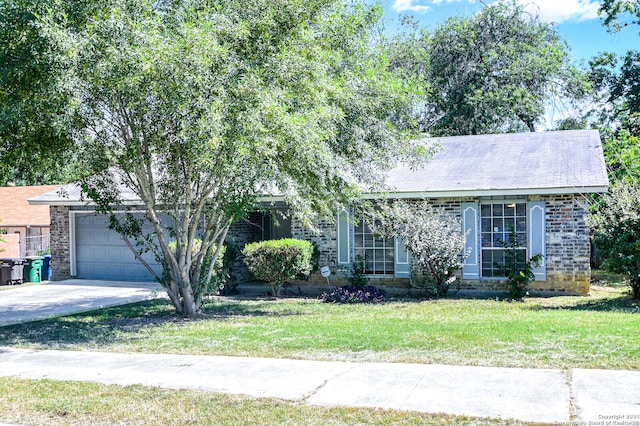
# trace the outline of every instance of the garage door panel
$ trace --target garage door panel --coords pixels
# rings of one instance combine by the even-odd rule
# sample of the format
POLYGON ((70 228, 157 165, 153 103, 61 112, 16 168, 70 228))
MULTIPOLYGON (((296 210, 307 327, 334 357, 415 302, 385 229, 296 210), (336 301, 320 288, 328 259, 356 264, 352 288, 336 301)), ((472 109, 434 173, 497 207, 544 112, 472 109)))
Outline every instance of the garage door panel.
POLYGON ((110 262, 117 262, 121 260, 135 260, 133 254, 128 247, 106 247, 104 251, 105 251, 105 261, 110 262))
MULTIPOLYGON (((153 277, 137 259, 118 233, 108 228, 109 222, 109 217, 105 215, 85 214, 76 214, 75 224, 76 272, 77 278, 131 281, 153 281, 153 277)), ((161 268, 155 260, 153 254, 149 252, 142 256, 152 267, 157 273, 161 273, 161 268)))

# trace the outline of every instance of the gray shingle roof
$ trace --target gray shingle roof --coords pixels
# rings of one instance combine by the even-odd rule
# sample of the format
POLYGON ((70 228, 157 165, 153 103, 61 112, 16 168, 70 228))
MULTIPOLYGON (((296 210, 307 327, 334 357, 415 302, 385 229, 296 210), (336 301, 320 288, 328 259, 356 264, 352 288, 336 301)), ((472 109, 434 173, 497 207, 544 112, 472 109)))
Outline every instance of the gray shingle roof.
POLYGON ((388 181, 393 193, 422 193, 426 195, 477 195, 573 193, 601 192, 606 190, 608 179, 599 132, 594 130, 560 131, 433 138, 441 145, 441 150, 419 170, 412 170, 407 167, 399 167, 389 172, 388 181))
MULTIPOLYGON (((582 193, 605 192, 608 182, 601 141, 598 131, 591 130, 521 133, 433 138, 441 148, 434 158, 417 170, 402 166, 394 169, 388 173, 388 183, 391 195, 402 197, 479 196, 582 193)), ((30 199, 31 204, 82 204, 79 186, 71 184, 64 187, 66 197, 54 190, 30 199)), ((135 202, 133 194, 125 190, 122 197, 131 202, 135 202)))

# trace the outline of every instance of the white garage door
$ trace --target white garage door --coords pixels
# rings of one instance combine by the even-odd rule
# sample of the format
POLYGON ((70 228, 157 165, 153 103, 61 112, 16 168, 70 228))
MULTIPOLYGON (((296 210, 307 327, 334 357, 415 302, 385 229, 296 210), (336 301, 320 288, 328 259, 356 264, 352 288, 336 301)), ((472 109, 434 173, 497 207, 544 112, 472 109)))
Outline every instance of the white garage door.
MULTIPOLYGON (((139 261, 135 259, 134 255, 118 233, 112 230, 108 229, 109 217, 105 215, 96 215, 92 213, 75 214, 75 255, 76 277, 86 279, 93 279, 127 281, 154 281, 153 277, 139 261)), ((162 268, 156 263, 152 254, 147 253, 142 257, 149 262, 158 273, 162 268)))

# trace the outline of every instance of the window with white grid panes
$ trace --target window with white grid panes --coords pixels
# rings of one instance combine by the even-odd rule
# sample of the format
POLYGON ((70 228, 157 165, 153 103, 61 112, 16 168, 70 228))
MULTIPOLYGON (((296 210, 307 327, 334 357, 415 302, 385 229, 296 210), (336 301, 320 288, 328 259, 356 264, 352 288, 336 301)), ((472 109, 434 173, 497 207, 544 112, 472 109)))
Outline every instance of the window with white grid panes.
POLYGON ((383 238, 372 233, 366 221, 361 219, 354 226, 354 251, 355 259, 363 259, 365 266, 365 274, 370 275, 394 275, 394 260, 395 238, 383 238))
POLYGON ((500 265, 504 265, 506 251, 502 244, 509 244, 512 229, 516 231, 517 239, 520 246, 517 257, 524 262, 527 256, 526 250, 527 242, 527 220, 526 203, 489 203, 480 205, 481 213, 481 247, 482 267, 481 272, 483 277, 501 277, 505 275, 499 272, 500 265))

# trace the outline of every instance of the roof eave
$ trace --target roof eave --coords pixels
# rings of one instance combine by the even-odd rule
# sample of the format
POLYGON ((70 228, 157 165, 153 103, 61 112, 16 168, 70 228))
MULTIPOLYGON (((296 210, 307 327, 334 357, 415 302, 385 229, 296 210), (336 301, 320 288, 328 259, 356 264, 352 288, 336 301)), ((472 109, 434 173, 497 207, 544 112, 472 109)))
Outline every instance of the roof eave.
MULTIPOLYGON (((54 200, 29 199, 28 201, 30 205, 69 206, 96 206, 95 202, 91 201, 83 200, 71 200, 73 199, 54 200)), ((120 203, 120 205, 141 205, 141 200, 128 200, 120 203)))
MULTIPOLYGON (((386 192, 364 194, 366 199, 385 198, 412 199, 433 198, 450 198, 473 197, 510 196, 551 195, 584 194, 601 193, 607 192, 608 186, 586 186, 584 187, 557 187, 520 189, 516 188, 510 189, 491 189, 457 190, 429 191, 410 191, 406 192, 390 190, 386 192)), ((263 196, 258 199, 259 202, 267 202, 284 201, 284 196, 263 196)))
MULTIPOLYGON (((480 189, 458 190, 426 191, 412 191, 408 192, 390 191, 383 195, 389 198, 411 199, 420 198, 449 198, 472 197, 511 196, 551 195, 583 194, 602 193, 607 192, 607 186, 586 186, 584 187, 560 187, 538 188, 531 188, 521 189, 517 188, 507 189, 480 189)), ((365 198, 379 198, 384 194, 367 194, 365 198)))
MULTIPOLYGON (((412 199, 433 198, 487 197, 494 196, 514 196, 547 195, 584 194, 600 193, 604 193, 608 191, 608 186, 587 186, 583 187, 560 187, 520 189, 516 188, 510 189, 484 189, 462 190, 424 191, 416 191, 404 192, 391 190, 386 192, 364 194, 366 199, 385 198, 412 199)), ((45 200, 31 199, 28 204, 35 205, 81 206, 91 206, 96 204, 90 201, 68 200, 45 200)), ((285 197, 281 195, 265 195, 258 198, 257 202, 272 202, 285 201, 285 197)), ((139 205, 140 201, 129 200, 122 202, 122 205, 139 205)))

